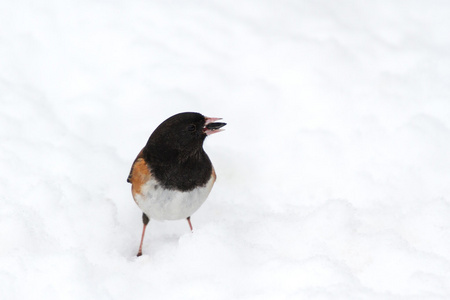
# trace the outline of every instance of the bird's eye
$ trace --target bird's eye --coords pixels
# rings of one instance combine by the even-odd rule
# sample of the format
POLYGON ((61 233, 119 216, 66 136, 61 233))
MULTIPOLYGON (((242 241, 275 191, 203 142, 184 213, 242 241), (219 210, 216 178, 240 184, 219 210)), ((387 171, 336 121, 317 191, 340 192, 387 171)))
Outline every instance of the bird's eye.
POLYGON ((189 124, 188 131, 192 132, 196 131, 196 126, 192 124, 190 126, 189 124))

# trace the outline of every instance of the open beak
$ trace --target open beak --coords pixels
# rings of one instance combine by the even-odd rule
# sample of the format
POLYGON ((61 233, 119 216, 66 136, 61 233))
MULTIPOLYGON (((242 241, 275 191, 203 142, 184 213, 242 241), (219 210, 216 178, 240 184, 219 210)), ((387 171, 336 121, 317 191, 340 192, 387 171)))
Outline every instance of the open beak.
POLYGON ((215 118, 205 117, 205 125, 203 129, 203 132, 207 134, 205 135, 210 135, 215 133, 223 131, 225 129, 221 129, 222 127, 226 125, 226 123, 219 122, 215 122, 220 120, 223 118, 215 118))

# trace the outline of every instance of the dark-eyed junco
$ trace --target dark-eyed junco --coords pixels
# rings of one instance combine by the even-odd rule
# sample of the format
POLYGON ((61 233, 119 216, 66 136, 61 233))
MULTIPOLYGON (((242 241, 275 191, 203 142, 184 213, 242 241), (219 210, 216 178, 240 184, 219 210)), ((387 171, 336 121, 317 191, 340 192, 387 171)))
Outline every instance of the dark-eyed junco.
POLYGON ((151 218, 158 220, 168 220, 187 219, 191 230, 190 216, 203 204, 210 192, 216 179, 215 171, 209 158, 203 148, 203 142, 207 136, 220 131, 226 123, 216 122, 221 118, 209 118, 198 113, 186 112, 177 114, 169 118, 159 125, 151 135, 147 143, 138 155, 133 163, 127 181, 132 184, 132 194, 135 201, 143 212, 142 218, 144 223, 141 240, 137 256, 141 256, 143 242, 146 226, 151 218))

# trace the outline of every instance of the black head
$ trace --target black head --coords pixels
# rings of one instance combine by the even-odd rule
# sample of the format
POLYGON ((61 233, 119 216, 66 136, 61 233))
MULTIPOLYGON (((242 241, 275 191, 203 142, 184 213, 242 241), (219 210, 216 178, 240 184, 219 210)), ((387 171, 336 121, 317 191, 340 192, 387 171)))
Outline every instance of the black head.
POLYGON ((152 153, 156 152, 169 155, 173 157, 173 155, 191 156, 203 150, 203 143, 207 135, 221 131, 220 128, 226 124, 224 123, 212 123, 220 119, 216 118, 208 118, 199 113, 189 112, 183 112, 175 115, 162 122, 155 130, 150 137, 146 147, 152 148, 152 153))

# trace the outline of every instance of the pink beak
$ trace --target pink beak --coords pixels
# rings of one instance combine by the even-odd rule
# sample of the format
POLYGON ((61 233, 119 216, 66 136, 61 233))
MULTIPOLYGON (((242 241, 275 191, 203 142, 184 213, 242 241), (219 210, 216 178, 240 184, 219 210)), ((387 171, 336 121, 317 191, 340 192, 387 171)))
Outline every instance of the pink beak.
POLYGON ((205 117, 205 126, 203 130, 206 134, 206 135, 210 135, 216 133, 225 130, 220 128, 226 125, 226 123, 219 122, 215 122, 220 120, 223 118, 219 118, 205 117))

